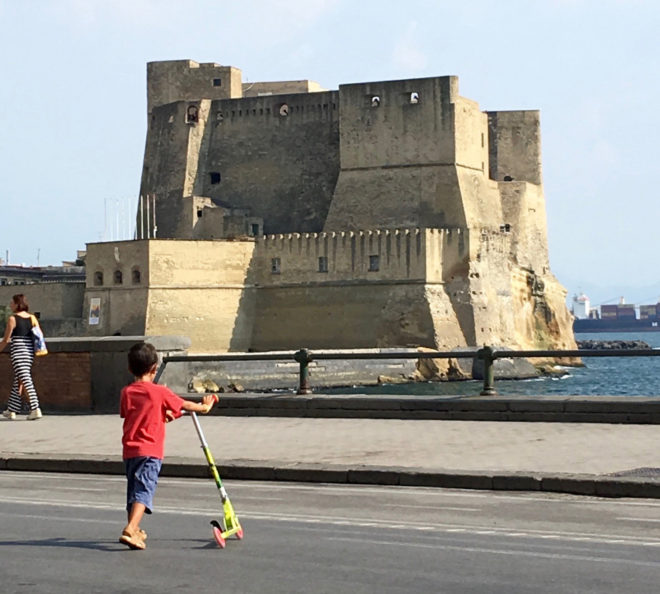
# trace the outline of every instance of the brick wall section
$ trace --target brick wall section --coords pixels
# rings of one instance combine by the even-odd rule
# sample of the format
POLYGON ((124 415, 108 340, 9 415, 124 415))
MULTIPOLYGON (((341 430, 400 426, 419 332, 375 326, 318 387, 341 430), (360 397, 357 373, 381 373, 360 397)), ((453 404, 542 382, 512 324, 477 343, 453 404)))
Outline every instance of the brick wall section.
MULTIPOLYGON (((46 411, 65 411, 92 412, 91 375, 91 359, 90 352, 55 352, 43 357, 36 358, 33 368, 33 376, 42 409, 46 411)), ((13 376, 8 350, 0 354, 0 401, 4 410, 10 393, 13 376)))

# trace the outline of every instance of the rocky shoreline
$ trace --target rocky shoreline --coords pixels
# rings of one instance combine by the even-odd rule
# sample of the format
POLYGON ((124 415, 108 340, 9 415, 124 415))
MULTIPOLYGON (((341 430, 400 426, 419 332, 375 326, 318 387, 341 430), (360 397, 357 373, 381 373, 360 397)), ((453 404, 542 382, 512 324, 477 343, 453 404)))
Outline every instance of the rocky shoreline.
POLYGON ((576 342, 579 350, 604 350, 623 349, 627 350, 634 349, 651 349, 652 347, 644 341, 638 340, 582 340, 576 342))

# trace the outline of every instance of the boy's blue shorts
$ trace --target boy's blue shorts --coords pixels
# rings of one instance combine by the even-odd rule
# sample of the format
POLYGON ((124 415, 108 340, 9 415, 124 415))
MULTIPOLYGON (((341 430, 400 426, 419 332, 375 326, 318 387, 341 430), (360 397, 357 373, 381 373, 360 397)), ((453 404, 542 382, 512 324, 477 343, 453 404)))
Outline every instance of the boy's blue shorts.
POLYGON ((124 460, 127 479, 127 511, 130 511, 132 504, 136 502, 144 504, 146 508, 146 513, 151 514, 152 512, 153 500, 162 464, 162 460, 154 457, 137 457, 124 460))

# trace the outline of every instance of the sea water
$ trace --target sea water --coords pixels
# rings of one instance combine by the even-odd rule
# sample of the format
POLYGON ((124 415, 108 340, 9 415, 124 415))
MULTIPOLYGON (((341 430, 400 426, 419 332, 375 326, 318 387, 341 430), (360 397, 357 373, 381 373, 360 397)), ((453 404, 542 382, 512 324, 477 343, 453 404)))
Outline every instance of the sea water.
MULTIPOLYGON (((660 356, 648 356, 644 357, 586 357, 582 359, 585 367, 562 367, 563 376, 546 376, 529 380, 495 380, 495 387, 499 395, 556 395, 607 396, 660 396, 660 356)), ((322 390, 326 393, 396 394, 435 395, 478 395, 483 385, 483 381, 472 381, 456 382, 430 382, 390 385, 351 387, 322 390)), ((638 333, 583 333, 575 335, 576 340, 620 340, 624 341, 641 340, 654 349, 660 349, 660 332, 638 333)))

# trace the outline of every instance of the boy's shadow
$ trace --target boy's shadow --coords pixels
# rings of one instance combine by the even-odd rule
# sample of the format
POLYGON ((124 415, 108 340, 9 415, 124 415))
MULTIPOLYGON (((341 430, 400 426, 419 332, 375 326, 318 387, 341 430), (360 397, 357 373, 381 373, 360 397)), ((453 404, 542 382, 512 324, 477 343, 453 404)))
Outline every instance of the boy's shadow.
POLYGON ((66 539, 62 537, 55 537, 55 538, 23 540, 0 540, 0 546, 18 546, 41 547, 48 547, 77 548, 89 550, 97 550, 107 552, 119 552, 127 550, 126 547, 122 547, 119 543, 114 544, 112 541, 96 541, 76 540, 66 539))
MULTIPOLYGON (((24 540, 0 540, 0 547, 5 546, 51 547, 64 548, 76 548, 88 550, 96 550, 106 552, 120 552, 131 551, 126 546, 114 541, 94 541, 66 539, 62 537, 53 537, 55 538, 24 540)), ((199 539, 181 539, 200 546, 191 546, 191 548, 198 549, 214 549, 218 548, 215 542, 210 542, 199 539)))

